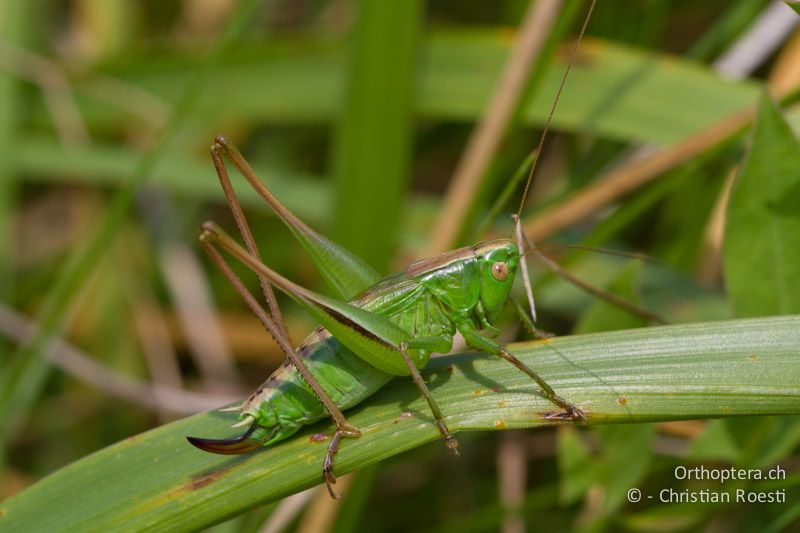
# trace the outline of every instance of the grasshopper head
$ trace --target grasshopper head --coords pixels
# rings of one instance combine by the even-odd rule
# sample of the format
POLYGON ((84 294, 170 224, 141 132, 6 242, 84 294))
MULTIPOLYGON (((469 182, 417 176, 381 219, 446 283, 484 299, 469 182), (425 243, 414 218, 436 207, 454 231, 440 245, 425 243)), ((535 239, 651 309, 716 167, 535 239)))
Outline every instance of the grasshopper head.
POLYGON ((494 319, 508 300, 514 281, 519 261, 519 252, 517 246, 513 241, 506 239, 499 239, 480 243, 473 248, 478 261, 480 274, 480 298, 490 323, 494 319))

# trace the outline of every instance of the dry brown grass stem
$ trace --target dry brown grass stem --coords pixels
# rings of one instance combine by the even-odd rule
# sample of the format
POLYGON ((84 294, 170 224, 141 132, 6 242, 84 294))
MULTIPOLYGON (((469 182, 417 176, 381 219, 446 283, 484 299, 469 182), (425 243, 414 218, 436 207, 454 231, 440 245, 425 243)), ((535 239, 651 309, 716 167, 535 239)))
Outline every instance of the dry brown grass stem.
POLYGON ((582 189, 562 202, 553 206, 534 219, 524 224, 525 233, 535 242, 540 241, 562 229, 589 218, 616 200, 653 180, 665 172, 722 142, 746 126, 754 118, 755 107, 748 107, 673 145, 650 153, 644 157, 631 159, 600 177, 592 184, 582 189))
MULTIPOLYGON (((158 411, 168 411, 181 414, 191 414, 219 407, 232 402, 240 398, 240 394, 226 396, 194 393, 182 390, 150 384, 129 376, 123 375, 98 362, 62 339, 54 339, 47 351, 47 357, 52 363, 74 378, 114 397, 133 402, 141 406, 158 411)), ((36 333, 37 327, 21 315, 7 307, 0 305, 0 333, 19 344, 25 343, 36 333)))
POLYGON ((521 26, 518 37, 507 62, 499 84, 471 136, 446 193, 444 204, 433 230, 425 256, 435 256, 451 247, 477 192, 480 182, 500 144, 522 96, 531 71, 553 26, 562 4, 562 0, 542 0, 532 3, 521 26))

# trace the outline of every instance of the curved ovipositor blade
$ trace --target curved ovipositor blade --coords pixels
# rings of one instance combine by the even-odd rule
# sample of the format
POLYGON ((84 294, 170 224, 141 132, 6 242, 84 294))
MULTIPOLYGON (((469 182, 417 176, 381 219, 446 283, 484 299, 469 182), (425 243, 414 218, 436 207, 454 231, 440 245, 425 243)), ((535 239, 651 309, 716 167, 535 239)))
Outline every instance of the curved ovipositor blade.
POLYGON ((258 448, 263 444, 259 441, 250 437, 257 426, 252 425, 245 433, 238 437, 227 439, 211 439, 186 436, 187 440, 194 446, 204 451, 218 454, 229 455, 241 454, 249 452, 258 448))

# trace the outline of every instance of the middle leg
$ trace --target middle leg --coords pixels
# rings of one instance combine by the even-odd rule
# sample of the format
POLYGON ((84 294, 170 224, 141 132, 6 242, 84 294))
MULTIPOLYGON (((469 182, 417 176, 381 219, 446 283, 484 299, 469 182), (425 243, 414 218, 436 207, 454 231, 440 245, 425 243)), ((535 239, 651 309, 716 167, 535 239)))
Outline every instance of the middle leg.
POLYGON ((446 424, 443 416, 435 400, 426 385, 419 371, 407 353, 408 347, 408 343, 400 343, 400 352, 409 370, 410 375, 422 394, 429 406, 434 417, 435 422, 440 432, 445 439, 447 447, 456 455, 459 455, 458 450, 458 442, 453 436, 446 424))

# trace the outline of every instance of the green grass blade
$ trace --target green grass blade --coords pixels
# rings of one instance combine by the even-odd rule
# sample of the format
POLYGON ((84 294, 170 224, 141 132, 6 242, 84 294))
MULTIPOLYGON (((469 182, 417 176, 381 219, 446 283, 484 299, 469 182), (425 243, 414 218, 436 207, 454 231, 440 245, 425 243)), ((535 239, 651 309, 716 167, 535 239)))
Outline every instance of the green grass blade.
POLYGON ((733 3, 716 19, 714 23, 686 53, 686 57, 698 61, 709 60, 719 53, 750 26, 758 15, 764 8, 766 1, 739 0, 733 3))
POLYGON ((241 4, 209 55, 205 64, 188 86, 176 105, 170 118, 153 150, 144 155, 128 180, 109 205, 96 231, 81 248, 72 254, 46 298, 39 316, 40 330, 32 340, 18 350, 11 362, 0 377, 0 464, 6 443, 20 421, 25 417, 28 407, 38 394, 45 379, 48 366, 43 354, 51 338, 56 335, 63 326, 69 313, 72 303, 125 220, 133 202, 135 193, 151 174, 162 154, 180 130, 194 103, 225 48, 232 43, 260 3, 254 0, 247 0, 241 4))
MULTIPOLYGON (((17 148, 18 133, 17 128, 23 105, 20 95, 21 83, 10 74, 0 71, 0 241, 5 244, 0 249, 0 298, 13 302, 13 286, 12 251, 16 246, 11 218, 17 193, 17 183, 16 170, 11 163, 12 155, 17 148)), ((0 18, 0 37, 6 46, 19 46, 30 40, 34 10, 29 2, 25 0, 7 1, 3 6, 3 12, 0 18)), ((5 351, 5 347, 0 346, 0 356, 5 351)), ((0 365, 4 364, 4 358, 0 358, 0 365)))
MULTIPOLYGON (((79 183, 94 186, 117 187, 122 186, 141 157, 140 153, 130 147, 98 142, 84 147, 67 147, 41 136, 25 136, 20 139, 20 145, 11 158, 16 170, 25 174, 28 182, 63 183, 79 183)), ((225 198, 209 157, 205 153, 203 159, 190 157, 188 152, 178 152, 174 149, 163 155, 150 179, 164 189, 182 199, 224 202, 225 198)), ((267 164, 253 166, 257 175, 267 177, 270 190, 297 216, 309 222, 317 223, 327 219, 331 209, 331 195, 328 183, 310 174, 287 171, 276 166, 267 164)), ((270 209, 252 188, 242 186, 236 194, 249 212, 256 209, 270 214, 270 209)))
MULTIPOLYGON (((694 62, 601 39, 585 39, 552 123, 557 130, 586 131, 614 139, 665 144, 676 142, 754 103, 760 85, 752 81, 730 82, 719 77, 712 69, 694 62)), ((344 82, 340 66, 344 53, 329 41, 300 34, 290 38, 239 46, 230 54, 198 104, 199 114, 211 123, 224 112, 225 120, 296 122, 302 123, 331 121, 340 112, 344 82), (220 107, 221 96, 226 104, 220 107)), ((496 83, 511 43, 506 29, 484 28, 433 29, 422 39, 414 109, 417 119, 456 122, 473 122, 483 110, 496 83)), ((119 62, 105 71, 171 102, 179 88, 196 64, 195 57, 169 55, 159 59, 150 55, 119 62)), ((520 119, 523 124, 542 125, 565 68, 568 54, 558 54, 543 76, 535 95, 520 119)), ((90 100, 81 102, 90 124, 110 128, 119 122, 119 112, 90 100)), ((92 78, 74 80, 74 90, 79 93, 94 93, 92 78)), ((197 127, 198 135, 209 136, 206 129, 197 127)))
MULTIPOLYGON (((800 414, 800 316, 786 316, 619 331, 516 344, 508 348, 542 374, 559 393, 585 410, 592 424, 618 423, 748 415, 800 414)), ((106 530, 110 529, 187 531, 205 527, 263 503, 320 483, 320 467, 327 443, 312 442, 310 434, 330 430, 330 425, 316 425, 283 443, 245 456, 225 457, 200 452, 185 442, 186 435, 223 437, 234 432, 225 428, 235 418, 229 413, 210 412, 184 419, 123 441, 67 466, 0 505, 0 530, 106 530)), ((535 392, 529 380, 508 364, 484 354, 473 353, 437 359, 426 373, 429 384, 453 431, 535 427, 544 425, 543 414, 552 411, 552 406, 535 392)), ((425 405, 410 379, 397 379, 358 408, 349 411, 350 420, 364 432, 363 438, 344 442, 337 461, 337 473, 356 470, 440 437, 425 405)))
POLYGON ((337 186, 336 213, 334 232, 336 240, 380 272, 387 272, 396 244, 405 190, 412 164, 413 124, 413 93, 416 77, 417 42, 423 20, 422 1, 408 0, 401 2, 375 2, 364 0, 357 3, 357 17, 353 34, 348 83, 334 153, 334 170, 337 186))
POLYGON ((760 101, 758 117, 754 125, 749 152, 731 192, 727 213, 724 254, 726 283, 734 311, 737 316, 761 316, 800 312, 800 209, 800 144, 769 96, 765 94, 760 101))

